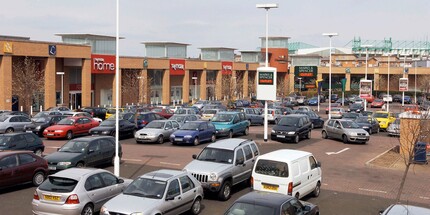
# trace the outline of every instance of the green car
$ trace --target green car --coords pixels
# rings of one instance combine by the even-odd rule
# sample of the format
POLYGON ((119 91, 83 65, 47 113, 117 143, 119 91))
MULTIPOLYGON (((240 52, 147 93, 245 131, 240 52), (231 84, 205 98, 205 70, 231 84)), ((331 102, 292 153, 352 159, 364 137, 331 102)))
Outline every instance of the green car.
POLYGON ((249 129, 250 123, 246 118, 246 117, 245 113, 241 112, 218 112, 211 120, 214 125, 216 129, 216 135, 219 136, 227 136, 231 138, 236 134, 243 133, 244 135, 248 135, 249 133, 249 129))

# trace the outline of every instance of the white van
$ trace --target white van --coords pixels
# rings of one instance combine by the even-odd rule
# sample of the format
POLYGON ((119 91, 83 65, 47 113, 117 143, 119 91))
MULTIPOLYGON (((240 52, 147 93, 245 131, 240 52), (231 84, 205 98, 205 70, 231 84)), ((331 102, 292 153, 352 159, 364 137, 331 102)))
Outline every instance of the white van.
POLYGON ((322 178, 321 164, 314 157, 311 153, 303 151, 295 150, 282 149, 265 154, 258 157, 253 169, 252 176, 253 189, 256 190, 279 193, 287 195, 294 196, 298 199, 312 193, 313 196, 317 197, 320 193, 320 189, 322 178))

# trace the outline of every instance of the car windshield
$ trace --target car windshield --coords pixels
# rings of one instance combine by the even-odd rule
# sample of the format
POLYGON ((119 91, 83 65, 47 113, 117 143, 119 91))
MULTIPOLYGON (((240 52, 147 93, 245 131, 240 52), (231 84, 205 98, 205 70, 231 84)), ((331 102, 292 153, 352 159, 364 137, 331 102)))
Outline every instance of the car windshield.
POLYGON ((351 104, 350 108, 361 108, 361 104, 360 104, 354 103, 356 104, 351 104))
POLYGON ((0 146, 7 146, 9 141, 11 138, 10 136, 0 136, 0 146))
POLYGON ((49 113, 47 112, 41 112, 37 113, 34 117, 35 118, 45 117, 49 115, 49 113))
POLYGON ((44 123, 49 121, 49 119, 44 117, 39 117, 41 118, 33 118, 32 121, 38 123, 44 123))
POLYGON ((381 99, 377 99, 373 101, 376 103, 381 102, 383 102, 381 99))
POLYGON ((261 214, 268 215, 275 215, 275 208, 267 206, 262 205, 258 205, 258 203, 249 203, 237 202, 224 214, 227 215, 236 215, 240 214, 253 215, 263 215, 261 214))
POLYGON ((360 128, 360 126, 358 126, 355 122, 349 121, 341 121, 342 127, 345 128, 360 128))
MULTIPOLYGON (((107 113, 112 114, 116 114, 116 109, 109 109, 108 108, 107 113)), ((118 110, 120 113, 124 111, 122 109, 118 109, 118 110)))
POLYGON ((373 117, 376 118, 388 118, 388 113, 374 113, 373 117))
POLYGON ((153 121, 151 122, 147 125, 144 127, 147 128, 160 129, 164 128, 165 122, 159 121, 153 121))
POLYGON ((352 113, 344 113, 343 116, 343 118, 353 118, 353 119, 357 118, 357 115, 352 113))
POLYGON ((106 127, 110 127, 115 126, 116 122, 115 120, 104 120, 106 121, 102 121, 100 124, 100 126, 106 127))
POLYGON ((205 110, 204 109, 203 114, 215 114, 218 112, 215 110, 205 110))
POLYGON ((366 117, 359 117, 356 119, 356 123, 368 123, 372 120, 370 118, 366 117))
POLYGON ((281 119, 278 124, 278 125, 285 126, 297 126, 299 121, 299 118, 295 117, 283 117, 285 118, 281 118, 281 119))
POLYGON ((212 122, 228 122, 232 121, 232 120, 234 116, 235 115, 229 114, 217 114, 212 118, 212 122))
POLYGON ((204 161, 209 161, 219 163, 225 163, 232 164, 233 162, 234 155, 234 151, 232 150, 221 149, 215 148, 205 147, 199 155, 197 159, 197 160, 204 161))
POLYGON ((180 129, 183 130, 198 130, 200 123, 192 122, 188 122, 186 123, 182 126, 181 127, 180 129))
POLYGON ((61 120, 56 124, 61 125, 73 125, 75 123, 75 119, 66 118, 61 120))
POLYGON ((123 194, 126 195, 131 195, 135 196, 151 198, 156 199, 160 199, 163 197, 165 190, 167 182, 153 179, 143 178, 139 178, 135 180, 124 190, 123 194))
POLYGON ((153 112, 159 113, 162 112, 162 109, 152 109, 152 113, 153 112))
POLYGON ((59 149, 59 152, 65 152, 76 153, 80 153, 84 152, 87 146, 88 146, 88 142, 78 141, 74 140, 70 140, 72 141, 69 141, 65 144, 59 149))
POLYGON ((182 122, 184 120, 185 116, 173 116, 169 119, 172 120, 176 120, 178 122, 182 122))
POLYGON ((59 177, 49 176, 48 179, 43 182, 39 187, 40 190, 52 192, 61 193, 65 193, 72 192, 77 184, 79 182, 77 181, 69 178, 65 178, 59 177))

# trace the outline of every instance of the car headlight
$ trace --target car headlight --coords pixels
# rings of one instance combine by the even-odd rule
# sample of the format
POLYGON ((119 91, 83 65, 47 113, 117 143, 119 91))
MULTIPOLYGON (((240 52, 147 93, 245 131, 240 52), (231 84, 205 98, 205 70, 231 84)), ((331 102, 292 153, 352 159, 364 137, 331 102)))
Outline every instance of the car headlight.
POLYGON ((368 129, 370 127, 366 126, 363 126, 363 129, 368 129))
POLYGON ((297 132, 291 131, 287 133, 290 135, 292 135, 296 133, 297 132))
POLYGON ((141 212, 135 212, 131 213, 131 215, 143 215, 143 213, 141 212))
POLYGON ((102 134, 109 134, 111 132, 109 131, 103 131, 102 134))
POLYGON ((102 206, 100 210, 100 215, 109 215, 109 212, 106 206, 102 206))
POLYGON ((349 134, 352 136, 357 136, 357 133, 355 132, 350 132, 349 134))
POLYGON ((59 132, 60 133, 64 131, 62 130, 56 130, 53 132, 59 132))
POLYGON ((172 134, 171 133, 170 138, 175 138, 175 136, 176 135, 172 134))
POLYGON ((58 165, 61 166, 67 166, 71 165, 71 162, 58 162, 58 165))
POLYGON ((217 177, 216 173, 211 173, 209 176, 209 180, 214 181, 216 181, 217 177))
POLYGON ((272 129, 271 132, 272 133, 276 133, 276 131, 272 129))
POLYGON ((38 126, 34 129, 39 130, 41 129, 41 128, 40 124, 39 126, 38 126))
POLYGON ((193 137, 190 135, 185 135, 184 138, 189 139, 193 137))
POLYGON ((348 109, 348 113, 349 112, 352 110, 348 109))

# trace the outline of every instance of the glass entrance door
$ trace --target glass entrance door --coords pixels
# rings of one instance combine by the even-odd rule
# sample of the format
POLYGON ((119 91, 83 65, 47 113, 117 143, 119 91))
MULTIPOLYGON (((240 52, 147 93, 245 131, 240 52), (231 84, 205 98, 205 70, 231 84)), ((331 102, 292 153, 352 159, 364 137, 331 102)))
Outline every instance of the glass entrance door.
POLYGON ((180 86, 172 86, 171 89, 171 102, 176 104, 181 103, 182 97, 182 87, 180 86))
POLYGON ((71 91, 69 94, 69 104, 72 109, 77 109, 81 107, 81 101, 82 101, 81 99, 82 95, 81 91, 71 91))

